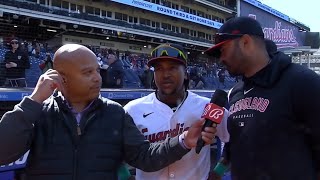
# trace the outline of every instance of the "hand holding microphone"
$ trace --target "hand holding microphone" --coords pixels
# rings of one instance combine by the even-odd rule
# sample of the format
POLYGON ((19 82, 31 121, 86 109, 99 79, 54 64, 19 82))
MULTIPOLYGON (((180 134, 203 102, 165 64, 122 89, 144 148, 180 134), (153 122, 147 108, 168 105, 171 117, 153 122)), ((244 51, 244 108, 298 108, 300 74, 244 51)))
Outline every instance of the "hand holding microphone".
MULTIPOLYGON (((212 127, 215 123, 215 125, 220 124, 223 118, 224 114, 224 108, 222 108, 226 105, 227 101, 227 94, 225 91, 218 89, 214 92, 214 93, 211 99, 210 103, 208 103, 205 107, 204 111, 202 115, 202 118, 205 118, 205 122, 202 128, 202 130, 203 132, 206 127, 212 127)), ((199 154, 202 148, 205 144, 201 136, 198 139, 196 149, 196 153, 198 153, 199 154)))

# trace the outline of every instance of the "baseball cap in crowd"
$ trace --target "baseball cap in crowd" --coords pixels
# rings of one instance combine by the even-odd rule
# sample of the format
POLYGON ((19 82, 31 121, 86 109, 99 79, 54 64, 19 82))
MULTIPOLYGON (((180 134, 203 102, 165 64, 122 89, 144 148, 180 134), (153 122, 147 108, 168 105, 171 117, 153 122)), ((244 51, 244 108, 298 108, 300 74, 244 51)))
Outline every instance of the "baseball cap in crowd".
POLYGON ((187 64, 187 56, 183 47, 177 44, 165 43, 167 44, 162 44, 156 47, 151 53, 151 58, 148 62, 147 64, 149 67, 154 65, 155 63, 160 61, 163 60, 170 60, 178 62, 186 66, 187 64))
POLYGON ((220 49, 223 44, 229 41, 240 37, 246 34, 249 35, 257 36, 263 38, 264 38, 264 34, 261 26, 258 21, 250 17, 236 17, 231 19, 224 23, 215 35, 215 45, 204 52, 207 54, 211 56, 219 56, 220 52, 220 49))

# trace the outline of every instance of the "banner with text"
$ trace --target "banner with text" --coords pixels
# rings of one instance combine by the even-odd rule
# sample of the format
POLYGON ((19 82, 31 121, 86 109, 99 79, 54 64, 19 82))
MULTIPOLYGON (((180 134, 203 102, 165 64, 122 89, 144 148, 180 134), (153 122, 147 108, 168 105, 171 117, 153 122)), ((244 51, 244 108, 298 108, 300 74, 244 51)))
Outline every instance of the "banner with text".
POLYGON ((218 22, 188 13, 178 10, 174 9, 164 6, 156 4, 141 0, 111 0, 111 1, 131 6, 138 8, 143 9, 161 14, 181 19, 211 27, 218 29, 222 26, 222 23, 218 22))
POLYGON ((280 16, 276 16, 265 11, 244 1, 240 1, 240 16, 248 16, 258 20, 262 27, 266 39, 270 39, 274 41, 277 45, 278 49, 286 49, 295 48, 301 46, 303 46, 304 38, 304 34, 300 32, 298 27, 284 20, 284 18, 277 18, 280 16))

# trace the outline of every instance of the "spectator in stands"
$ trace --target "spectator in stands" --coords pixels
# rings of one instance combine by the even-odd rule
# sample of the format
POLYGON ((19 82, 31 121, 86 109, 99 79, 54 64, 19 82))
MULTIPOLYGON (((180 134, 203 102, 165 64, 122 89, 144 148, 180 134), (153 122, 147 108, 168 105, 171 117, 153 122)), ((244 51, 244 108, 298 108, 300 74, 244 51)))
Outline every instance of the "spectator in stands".
POLYGON ((224 71, 227 71, 223 68, 219 70, 218 74, 219 84, 218 88, 226 88, 225 81, 226 76, 226 72, 224 71))
POLYGON ((122 62, 115 56, 117 55, 112 52, 114 51, 110 51, 107 57, 107 61, 109 64, 109 66, 107 70, 107 88, 122 88, 123 86, 123 84, 124 70, 122 62))
POLYGON ((205 87, 205 81, 200 71, 198 71, 197 74, 193 75, 190 80, 191 81, 190 84, 192 85, 191 88, 196 89, 204 89, 205 87))
POLYGON ((101 87, 103 88, 107 88, 107 82, 108 84, 107 79, 108 81, 107 76, 108 70, 107 70, 109 66, 107 63, 105 56, 104 58, 100 53, 97 58, 99 66, 100 66, 100 74, 102 79, 102 83, 101 87))
POLYGON ((136 167, 148 171, 156 171, 180 159, 191 150, 184 147, 195 148, 198 137, 202 137, 206 144, 211 143, 216 131, 215 127, 209 127, 201 132, 203 121, 195 121, 183 135, 167 139, 161 143, 150 144, 136 127, 130 115, 117 103, 100 96, 101 78, 99 72, 99 66, 94 53, 84 46, 73 44, 67 44, 58 49, 54 56, 54 70, 49 70, 41 75, 35 88, 31 95, 24 98, 13 110, 4 114, 0 122, 0 166, 14 161, 30 149, 26 170, 26 179, 39 180, 100 180, 104 179, 117 180, 117 171, 123 160, 136 167))
MULTIPOLYGON (((207 98, 199 96, 188 90, 189 81, 186 70, 187 60, 187 55, 182 46, 175 44, 161 44, 152 51, 152 58, 148 62, 148 66, 154 67, 154 83, 156 91, 144 97, 131 101, 124 107, 132 117, 134 122, 147 139, 152 142, 163 141, 167 136, 172 138, 177 136, 190 127, 190 125, 200 119, 205 105, 211 101, 207 98)), ((171 178, 183 180, 207 180, 210 168, 210 147, 206 145, 199 154, 194 151, 189 152, 184 158, 176 162, 172 165, 166 167, 155 172, 148 172, 141 169, 137 169, 136 178, 138 180, 172 179, 171 178)), ((228 135, 226 128, 226 121, 217 126, 218 135, 223 141, 227 141, 228 135)))
POLYGON ((30 64, 28 55, 24 52, 19 50, 19 42, 17 38, 15 38, 10 41, 11 49, 12 50, 7 51, 5 55, 5 63, 6 70, 5 74, 6 80, 4 85, 7 87, 25 87, 27 86, 25 76, 25 70, 30 68, 30 64))
POLYGON ((44 73, 49 69, 53 69, 53 63, 50 53, 46 53, 46 56, 42 63, 39 65, 40 70, 41 68, 42 74, 44 73))
POLYGON ((145 69, 141 75, 139 77, 142 83, 143 87, 147 89, 151 89, 152 88, 151 83, 152 85, 153 75, 154 73, 153 72, 149 66, 147 65, 145 65, 145 69))
POLYGON ((37 58, 41 57, 40 56, 40 45, 37 41, 35 42, 34 43, 34 47, 32 51, 32 55, 37 58))

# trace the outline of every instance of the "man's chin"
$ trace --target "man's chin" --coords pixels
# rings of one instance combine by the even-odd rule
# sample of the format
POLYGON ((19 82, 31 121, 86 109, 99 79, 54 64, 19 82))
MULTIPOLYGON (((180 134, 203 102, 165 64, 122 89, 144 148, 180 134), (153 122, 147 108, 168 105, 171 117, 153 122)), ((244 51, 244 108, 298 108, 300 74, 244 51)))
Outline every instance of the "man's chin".
POLYGON ((166 96, 175 94, 173 90, 163 90, 162 89, 161 94, 166 95, 166 96))

